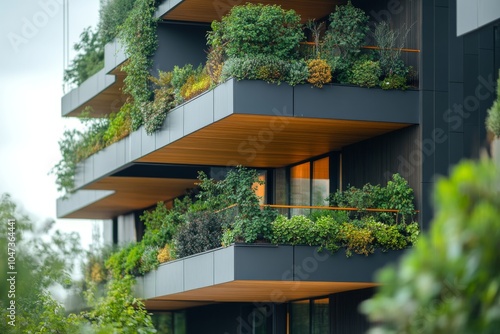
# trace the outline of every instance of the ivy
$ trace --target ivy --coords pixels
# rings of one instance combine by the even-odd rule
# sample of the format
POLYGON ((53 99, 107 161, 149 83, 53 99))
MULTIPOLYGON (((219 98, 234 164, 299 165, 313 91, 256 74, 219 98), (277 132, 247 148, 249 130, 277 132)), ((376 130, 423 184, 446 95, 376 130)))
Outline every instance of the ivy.
POLYGON ((157 20, 154 15, 156 9, 154 0, 137 0, 131 12, 123 24, 119 29, 119 37, 123 42, 125 46, 125 51, 129 58, 125 65, 121 69, 127 73, 124 82, 123 92, 131 95, 133 102, 131 113, 132 121, 132 129, 137 130, 144 122, 144 116, 141 110, 142 105, 149 102, 153 96, 149 82, 150 75, 149 71, 152 65, 151 57, 154 53, 157 47, 157 39, 156 30, 157 20))

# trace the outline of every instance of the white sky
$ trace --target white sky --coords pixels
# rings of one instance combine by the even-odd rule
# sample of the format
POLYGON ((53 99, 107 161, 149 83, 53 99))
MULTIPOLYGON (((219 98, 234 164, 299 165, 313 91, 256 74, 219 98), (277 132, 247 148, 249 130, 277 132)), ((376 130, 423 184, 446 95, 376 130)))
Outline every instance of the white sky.
MULTIPOLYGON (((72 128, 79 122, 61 118, 61 107, 63 68, 63 0, 14 0, 0 3, 0 193, 9 192, 15 201, 37 221, 49 218, 56 219, 56 200, 59 195, 56 188, 55 177, 47 174, 60 159, 58 143, 65 128, 72 128)), ((69 0, 70 47, 79 40, 79 36, 85 27, 90 26, 95 27, 98 20, 99 0, 69 0)), ((83 246, 87 246, 91 239, 92 221, 69 220, 57 220, 56 228, 66 231, 76 231, 81 234, 83 246)))

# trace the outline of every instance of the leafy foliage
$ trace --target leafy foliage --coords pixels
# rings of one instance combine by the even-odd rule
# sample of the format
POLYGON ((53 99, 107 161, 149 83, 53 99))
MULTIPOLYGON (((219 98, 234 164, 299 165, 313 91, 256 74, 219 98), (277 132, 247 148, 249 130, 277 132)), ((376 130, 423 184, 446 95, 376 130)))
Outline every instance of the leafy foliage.
POLYGON ((285 11, 279 6, 275 5, 251 4, 249 3, 241 6, 234 6, 231 10, 228 15, 224 16, 220 22, 216 21, 212 22, 212 30, 208 35, 208 44, 215 48, 223 45, 225 54, 228 58, 240 58, 248 56, 250 57, 260 55, 273 56, 283 60, 296 58, 299 42, 305 38, 301 28, 299 15, 292 10, 285 11))
POLYGON ((106 146, 105 134, 109 125, 109 120, 106 118, 89 118, 85 112, 80 119, 84 127, 84 131, 76 130, 64 130, 63 137, 59 142, 59 146, 62 158, 53 168, 50 172, 56 175, 57 190, 65 192, 65 196, 72 193, 75 187, 74 178, 77 164, 88 157, 106 146))
POLYGON ((212 249, 217 248, 221 246, 222 222, 216 213, 207 211, 199 211, 190 213, 187 218, 187 223, 182 226, 175 238, 176 255, 180 257, 180 258, 199 253, 212 249))
POLYGON ((402 260, 398 268, 390 267, 384 269, 378 276, 378 281, 381 285, 380 290, 373 298, 362 304, 362 309, 375 324, 371 333, 496 333, 500 325, 500 260, 498 256, 498 240, 500 236, 500 174, 493 162, 486 160, 478 162, 465 161, 456 167, 448 179, 441 179, 437 184, 434 195, 436 212, 429 234, 421 237, 416 245, 402 260))
POLYGON ((277 83, 286 82, 292 86, 304 82, 308 76, 307 64, 302 60, 282 60, 274 56, 260 55, 255 56, 246 56, 239 58, 231 58, 226 61, 222 69, 220 80, 224 81, 231 77, 241 80, 245 79, 250 80, 262 80, 271 83, 277 83))
POLYGON ((379 84, 380 81, 379 78, 381 74, 381 70, 378 61, 366 60, 360 60, 355 62, 351 70, 350 69, 349 82, 352 84, 357 85, 363 87, 373 87, 379 84))
POLYGON ((0 278, 3 283, 0 286, 0 333, 12 333, 12 326, 8 325, 10 312, 7 308, 11 300, 15 301, 16 313, 14 333, 46 333, 60 331, 71 332, 72 327, 63 320, 63 310, 49 295, 49 290, 57 286, 68 287, 71 283, 71 274, 74 264, 73 260, 81 254, 81 250, 78 235, 74 233, 65 234, 59 231, 52 231, 54 221, 50 220, 46 221, 41 224, 35 224, 28 215, 19 209, 17 205, 8 194, 2 194, 0 198, 0 247, 4 252, 4 256, 0 257, 0 278), (8 247, 12 248, 11 242, 15 242, 15 269, 8 267, 8 247), (13 271, 17 272, 15 279, 15 291, 11 293, 8 279, 13 271), (9 224, 9 220, 16 222, 9 224))
POLYGON ((77 51, 77 54, 70 64, 68 69, 65 70, 64 75, 64 82, 77 85, 78 86, 94 74, 104 67, 104 45, 100 39, 98 31, 94 31, 88 26, 80 35, 80 41, 73 46, 74 50, 77 51))
POLYGON ((150 316, 145 308, 143 302, 133 296, 132 290, 135 280, 132 276, 127 275, 119 279, 112 279, 107 285, 104 297, 96 297, 96 289, 90 289, 87 293, 87 301, 91 308, 90 311, 83 312, 80 316, 82 320, 84 331, 89 331, 93 333, 121 333, 125 334, 140 333, 144 334, 149 333, 156 333, 150 316))
POLYGON ((382 213, 378 214, 370 213, 370 215, 374 215, 376 219, 389 224, 399 221, 404 222, 411 220, 415 213, 414 202, 414 192, 406 180, 396 173, 392 176, 392 180, 388 181, 386 188, 379 185, 366 184, 362 189, 350 186, 344 191, 339 190, 335 193, 330 195, 329 202, 331 206, 357 208, 360 210, 349 213, 353 219, 360 219, 368 214, 363 210, 369 208, 391 209, 400 210, 396 216, 388 213, 382 213))
POLYGON ((374 34, 375 41, 378 47, 377 52, 379 56, 380 67, 384 76, 392 76, 394 75, 405 78, 408 74, 409 70, 405 65, 401 57, 401 52, 405 45, 407 36, 410 30, 406 29, 405 31, 391 29, 390 24, 384 21, 382 21, 376 24, 374 34))
POLYGON ((340 81, 343 82, 347 71, 352 65, 359 55, 361 46, 364 42, 368 30, 368 17, 364 11, 352 5, 350 0, 344 5, 336 6, 336 10, 330 15, 330 24, 324 38, 322 43, 323 55, 328 61, 333 70, 337 71, 340 81))
POLYGON ((175 90, 172 84, 172 72, 164 72, 160 71, 158 77, 159 78, 150 77, 150 79, 156 87, 154 91, 154 101, 146 102, 140 106, 143 117, 144 127, 147 134, 151 135, 159 129, 161 128, 164 122, 168 111, 172 109, 176 104, 176 99, 175 90))
POLYGON ((119 33, 119 28, 124 22, 130 12, 133 8, 136 0, 100 0, 99 22, 98 26, 100 37, 104 44, 112 41, 119 33))
POLYGON ((384 78, 380 83, 380 87, 385 90, 394 89, 406 90, 408 87, 407 83, 407 79, 404 77, 396 74, 392 74, 384 78))
POLYGON ((331 74, 332 70, 326 61, 322 59, 313 59, 308 62, 308 66, 309 76, 307 80, 308 82, 317 87, 320 88, 325 84, 331 82, 332 78, 331 74))
POLYGON ((500 76, 497 82, 497 97, 493 104, 488 111, 487 117, 486 120, 486 125, 487 129, 493 133, 496 137, 500 138, 500 76))
POLYGON ((136 0, 133 8, 124 22, 119 28, 119 37, 124 43, 125 47, 125 51, 129 58, 125 65, 121 69, 127 73, 124 83, 123 91, 131 95, 133 102, 133 106, 131 114, 132 118, 132 126, 133 130, 138 129, 144 122, 144 116, 141 111, 141 106, 152 99, 152 92, 149 85, 149 70, 152 65, 152 60, 150 59, 157 47, 156 25, 157 21, 154 16, 155 8, 155 0, 136 0))

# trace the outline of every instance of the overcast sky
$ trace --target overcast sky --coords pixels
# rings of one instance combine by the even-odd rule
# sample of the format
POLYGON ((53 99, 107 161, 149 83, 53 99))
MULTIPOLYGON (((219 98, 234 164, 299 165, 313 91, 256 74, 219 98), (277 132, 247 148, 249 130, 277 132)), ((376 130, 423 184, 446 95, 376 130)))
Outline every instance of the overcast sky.
MULTIPOLYGON (((0 3, 0 193, 10 193, 15 201, 20 205, 38 221, 56 217, 56 199, 59 195, 56 188, 54 176, 47 174, 60 159, 58 142, 65 128, 74 127, 78 122, 62 119, 61 108, 63 65, 63 0, 14 0, 0 3)), ((70 40, 72 45, 79 40, 79 36, 85 27, 96 25, 98 20, 99 0, 69 0, 69 8, 70 40)), ((56 227, 65 231, 75 230, 81 233, 84 244, 89 242, 92 226, 91 221, 65 220, 58 220, 56 227)))

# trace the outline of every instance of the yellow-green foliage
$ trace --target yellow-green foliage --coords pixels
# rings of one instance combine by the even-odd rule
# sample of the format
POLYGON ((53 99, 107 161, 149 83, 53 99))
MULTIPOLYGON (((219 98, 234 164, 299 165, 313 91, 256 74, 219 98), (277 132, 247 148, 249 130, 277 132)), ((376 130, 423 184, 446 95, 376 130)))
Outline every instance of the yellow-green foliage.
POLYGON ((309 75, 308 82, 317 87, 321 88, 325 84, 331 82, 332 78, 331 72, 331 68, 325 60, 321 59, 313 59, 308 62, 309 75))
POLYGON ((109 125, 104 134, 103 138, 107 146, 112 144, 129 135, 131 128, 131 117, 130 112, 131 108, 131 104, 127 102, 120 109, 118 113, 114 114, 114 113, 109 116, 109 125))
POLYGON ((190 75, 187 80, 185 84, 181 87, 181 94, 184 100, 186 101, 195 97, 199 95, 209 89, 211 84, 211 80, 210 76, 206 71, 202 71, 200 75, 194 74, 190 75))
POLYGON ((368 255, 374 252, 374 247, 373 243, 375 238, 371 229, 365 226, 359 227, 354 224, 350 223, 343 223, 340 228, 339 233, 339 237, 345 244, 346 249, 346 253, 349 257, 353 252, 359 254, 368 255))
POLYGON ((172 250, 169 244, 166 244, 164 247, 159 250, 157 257, 159 263, 164 263, 173 260, 174 258, 172 250))

